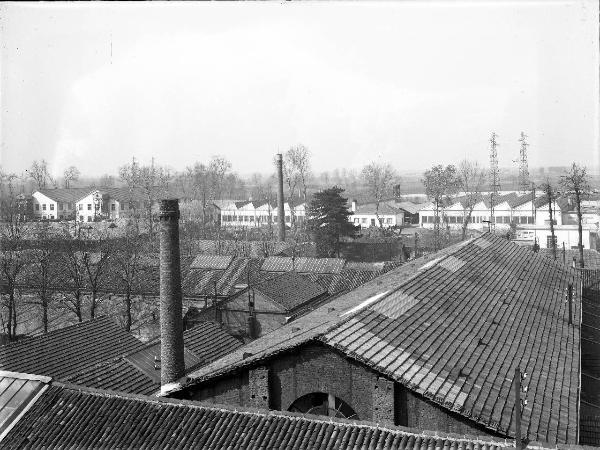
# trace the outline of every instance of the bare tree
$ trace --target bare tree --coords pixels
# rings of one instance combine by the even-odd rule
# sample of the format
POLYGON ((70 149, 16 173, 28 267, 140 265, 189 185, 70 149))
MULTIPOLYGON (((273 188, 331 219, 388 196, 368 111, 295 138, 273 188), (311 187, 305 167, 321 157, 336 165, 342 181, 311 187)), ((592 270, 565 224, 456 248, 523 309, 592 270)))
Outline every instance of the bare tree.
POLYGON ((43 159, 40 161, 35 160, 27 171, 30 177, 35 182, 38 189, 46 188, 47 184, 51 177, 48 170, 48 163, 43 159))
POLYGON ((71 166, 66 169, 65 170, 63 174, 64 186, 66 188, 70 188, 72 183, 78 180, 81 174, 78 168, 74 166, 71 166))
POLYGON ((208 166, 208 170, 210 175, 210 180, 212 185, 211 196, 212 200, 222 200, 222 194, 225 177, 231 169, 232 166, 230 161, 222 156, 216 155, 211 158, 208 166))
POLYGON ((93 237, 95 248, 93 252, 85 248, 79 255, 81 265, 82 265, 87 286, 90 291, 90 318, 94 319, 97 306, 99 302, 98 295, 108 272, 108 262, 112 249, 112 243, 106 232, 92 228, 87 237, 89 246, 89 239, 93 237))
POLYGON ((204 226, 207 220, 206 213, 210 202, 222 199, 223 189, 225 184, 231 184, 229 181, 225 182, 226 178, 231 167, 231 163, 225 158, 221 156, 213 156, 207 165, 197 162, 191 167, 187 167, 186 175, 192 187, 193 197, 201 201, 202 209, 202 222, 204 226))
POLYGON ((379 210, 380 202, 385 198, 392 195, 394 182, 397 178, 397 174, 390 164, 382 164, 373 162, 362 168, 361 176, 368 188, 369 195, 375 202, 375 214, 380 226, 382 226, 382 222, 379 216, 379 210))
POLYGON ((115 183, 114 177, 111 175, 106 174, 101 177, 100 178, 99 182, 99 186, 104 187, 113 187, 115 183))
POLYGON ((132 304, 134 296, 141 290, 140 274, 143 269, 142 262, 142 254, 143 244, 141 235, 132 227, 128 227, 123 238, 120 242, 118 247, 114 252, 111 260, 124 294, 125 324, 125 329, 130 332, 133 321, 132 316, 132 304))
POLYGON ((83 245, 81 241, 77 238, 69 241, 65 241, 63 250, 59 257, 60 264, 64 269, 61 281, 65 287, 61 301, 61 306, 74 313, 80 323, 83 321, 83 296, 86 286, 86 275, 84 267, 81 260, 82 253, 81 252, 83 245))
POLYGON ((471 220, 474 207, 481 198, 481 191, 485 181, 486 174, 484 170, 480 168, 478 163, 472 161, 464 160, 460 162, 457 173, 458 181, 460 188, 465 193, 464 201, 465 215, 463 219, 462 230, 462 241, 466 238, 467 227, 471 220))
POLYGON ((560 183, 564 190, 566 191, 565 194, 574 196, 576 205, 578 221, 578 231, 579 235, 578 244, 580 260, 580 267, 584 269, 584 256, 582 239, 583 235, 582 226, 582 217, 581 204, 582 198, 590 192, 589 178, 585 167, 580 166, 573 162, 570 170, 561 176, 560 183))
POLYGON ((52 285, 55 278, 55 272, 57 268, 57 261, 56 248, 53 244, 52 239, 52 235, 45 228, 38 236, 38 247, 31 251, 31 261, 29 265, 29 269, 32 279, 32 283, 29 287, 33 288, 38 297, 28 302, 40 307, 41 311, 43 329, 44 333, 48 333, 49 318, 48 313, 52 302, 53 296, 52 285))
POLYGON ((0 172, 0 278, 5 286, 5 291, 7 298, 3 298, 2 305, 7 310, 5 330, 10 341, 16 339, 17 333, 17 309, 18 305, 17 284, 22 272, 30 261, 28 253, 24 249, 23 235, 25 226, 25 218, 14 183, 17 178, 15 174, 0 172))
POLYGON ((442 165, 436 165, 424 173, 424 178, 422 179, 427 195, 434 203, 435 208, 434 213, 434 247, 436 250, 440 248, 440 210, 447 199, 452 195, 456 193, 459 187, 459 183, 455 166, 449 165, 444 168, 442 165))
POLYGON ((310 161, 310 151, 303 144, 299 144, 292 147, 284 154, 284 177, 285 175, 285 170, 288 170, 290 177, 295 179, 295 183, 299 185, 300 192, 301 190, 303 202, 307 202, 307 184, 311 174, 310 161))

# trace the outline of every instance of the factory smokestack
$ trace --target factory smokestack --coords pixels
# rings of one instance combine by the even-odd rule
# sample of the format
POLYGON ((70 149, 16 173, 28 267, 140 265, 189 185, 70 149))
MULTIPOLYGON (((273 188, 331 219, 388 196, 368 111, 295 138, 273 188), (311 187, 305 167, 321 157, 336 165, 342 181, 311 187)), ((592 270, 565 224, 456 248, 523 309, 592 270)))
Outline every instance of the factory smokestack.
POLYGON ((284 242, 285 240, 285 214, 284 205, 283 182, 283 167, 282 154, 277 154, 276 161, 277 165, 278 179, 278 188, 277 192, 278 208, 278 219, 279 231, 278 235, 279 241, 284 242))
POLYGON ((160 317, 161 339, 161 387, 174 382, 183 377, 185 373, 184 357, 181 278, 180 268, 179 235, 178 223, 180 214, 177 199, 170 199, 160 201, 160 317))

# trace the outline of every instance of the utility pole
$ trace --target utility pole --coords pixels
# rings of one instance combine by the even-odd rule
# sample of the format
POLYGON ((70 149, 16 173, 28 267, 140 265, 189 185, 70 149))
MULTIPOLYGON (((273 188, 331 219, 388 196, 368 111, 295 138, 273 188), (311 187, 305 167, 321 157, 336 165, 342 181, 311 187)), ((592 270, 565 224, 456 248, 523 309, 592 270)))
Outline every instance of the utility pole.
POLYGON ((517 450, 522 450, 523 448, 522 432, 521 428, 522 414, 522 410, 527 404, 527 400, 521 398, 521 393, 527 393, 529 387, 521 385, 527 377, 527 372, 521 372, 518 366, 515 368, 513 381, 515 401, 515 446, 517 450))
POLYGON ((522 450, 521 425, 521 375, 519 367, 516 367, 514 373, 514 384, 515 406, 515 444, 516 450, 522 450))
POLYGON ((573 290, 573 284, 569 282, 568 286, 567 291, 569 311, 569 315, 568 322, 570 326, 572 323, 572 310, 573 290))
POLYGON ((497 140, 498 135, 493 131, 490 140, 490 185, 491 189, 490 198, 490 229, 495 229, 495 214, 494 207, 498 197, 500 188, 499 171, 497 155, 497 149, 498 145, 497 140))
POLYGON ((276 156, 276 160, 278 177, 277 202, 278 200, 278 215, 279 235, 278 237, 280 242, 285 242, 285 214, 284 205, 283 182, 283 165, 282 154, 278 153, 276 156))
POLYGON ((521 132, 521 136, 519 140, 521 143, 519 163, 519 188, 522 193, 526 193, 529 183, 528 161, 527 158, 527 148, 529 145, 526 140, 528 136, 523 133, 525 132, 521 132))

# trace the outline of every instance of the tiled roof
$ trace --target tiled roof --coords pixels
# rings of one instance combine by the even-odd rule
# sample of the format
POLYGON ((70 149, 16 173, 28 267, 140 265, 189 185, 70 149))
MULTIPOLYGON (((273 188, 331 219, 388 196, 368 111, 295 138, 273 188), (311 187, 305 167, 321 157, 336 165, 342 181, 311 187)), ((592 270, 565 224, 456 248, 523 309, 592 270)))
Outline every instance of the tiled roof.
POLYGON ((191 269, 208 269, 223 270, 227 268, 233 259, 232 255, 223 256, 209 255, 198 255, 194 260, 191 265, 191 269))
POLYGON ((499 433, 513 435, 510 425, 513 414, 511 391, 513 371, 517 365, 528 374, 528 403, 523 412, 524 432, 530 440, 562 443, 576 441, 579 379, 579 305, 574 301, 574 325, 569 325, 566 315, 569 307, 564 300, 566 285, 579 277, 574 271, 502 238, 486 234, 479 238, 449 247, 423 260, 414 260, 387 273, 208 366, 193 373, 192 377, 201 380, 251 364, 311 340, 318 339, 439 404, 499 433), (243 360, 243 353, 253 354, 243 360))
POLYGON ((319 297, 326 295, 328 291, 319 284, 310 280, 307 276, 294 272, 288 272, 263 282, 253 288, 260 292, 278 304, 284 307, 286 311, 290 312, 319 297))
MULTIPOLYGON (((592 249, 584 249, 584 265, 586 269, 600 269, 600 252, 592 249)), ((579 267, 579 250, 575 249, 565 249, 565 264, 571 268, 574 257, 576 260, 576 267, 579 267)), ((551 248, 539 248, 539 253, 553 260, 553 253, 551 248)), ((557 260, 559 263, 563 263, 563 251, 562 246, 558 245, 557 248, 557 260)))
MULTIPOLYGON (((65 381, 93 388, 106 389, 124 392, 149 395, 160 390, 160 370, 156 370, 155 363, 160 367, 160 362, 156 360, 155 356, 160 359, 160 342, 155 342, 146 345, 142 348, 118 358, 95 365, 65 379, 65 381)), ((211 322, 202 322, 193 328, 184 332, 184 357, 186 372, 213 361, 241 347, 242 343, 224 330, 218 324, 211 322)))
POLYGON ((193 402, 111 392, 52 382, 25 414, 0 442, 1 449, 118 448, 147 448, 258 449, 328 449, 369 448, 385 450, 453 449, 460 450, 493 450, 514 446, 513 442, 485 437, 481 438, 457 435, 441 436, 431 433, 415 433, 400 427, 383 427, 372 423, 279 412, 208 406, 193 402))
POLYGON ((143 348, 144 344, 125 331, 107 316, 50 332, 44 335, 28 338, 21 341, 0 347, 0 369, 20 372, 41 374, 58 378, 63 378, 78 372, 97 363, 109 360, 132 351, 143 348))
MULTIPOLYGON (((354 214, 365 215, 375 215, 377 207, 375 203, 367 203, 369 204, 357 205, 354 214)), ((397 215, 401 213, 399 209, 387 203, 379 203, 378 214, 383 215, 397 215)))
POLYGON ((509 200, 509 205, 513 208, 523 205, 532 200, 532 195, 530 194, 524 194, 509 200))
POLYGON ((296 258, 275 256, 272 256, 265 259, 261 267, 261 271, 278 272, 285 272, 293 270, 300 273, 317 273, 321 274, 334 273, 340 273, 345 265, 345 260, 338 258, 318 258, 300 257, 296 258))
POLYGON ((40 189, 36 192, 39 192, 51 199, 58 202, 64 202, 68 203, 75 202, 84 197, 88 195, 96 190, 96 188, 87 187, 89 188, 71 188, 49 189, 40 189))
POLYGON ((101 389, 107 389, 124 392, 139 394, 150 395, 160 390, 160 380, 155 377, 151 377, 125 358, 119 357, 118 359, 107 361, 96 365, 69 377, 65 380, 83 386, 101 389))
POLYGON ((235 286, 247 285, 248 281, 248 269, 250 272, 250 283, 256 283, 266 278, 264 274, 258 273, 262 260, 246 258, 235 258, 225 270, 190 270, 184 278, 182 282, 182 287, 184 294, 199 296, 214 296, 215 288, 218 296, 223 297, 227 297, 239 291, 235 286))
MULTIPOLYGON (((516 193, 512 192, 512 193, 500 195, 494 198, 494 206, 496 206, 506 201, 510 204, 512 202, 518 197, 516 193)), ((491 204, 491 195, 489 194, 485 194, 487 195, 483 195, 483 200, 486 207, 489 208, 491 204)))
POLYGON ((412 202, 408 201, 402 201, 404 202, 392 203, 390 205, 398 209, 401 209, 411 214, 417 214, 425 204, 416 204, 412 202))
POLYGON ((111 198, 116 200, 120 202, 133 201, 144 201, 148 199, 148 197, 144 191, 140 188, 134 188, 130 190, 128 187, 114 187, 112 188, 99 188, 98 190, 103 194, 107 195, 111 198))
POLYGON ((194 249, 196 252, 208 255, 235 255, 239 257, 265 258, 265 251, 270 255, 279 253, 291 247, 291 244, 286 242, 266 241, 251 241, 229 240, 198 240, 194 242, 194 249))
POLYGON ((218 324, 211 322, 201 322, 184 333, 184 339, 185 347, 199 357, 206 363, 211 362, 233 351, 242 346, 242 343, 227 332, 218 324))

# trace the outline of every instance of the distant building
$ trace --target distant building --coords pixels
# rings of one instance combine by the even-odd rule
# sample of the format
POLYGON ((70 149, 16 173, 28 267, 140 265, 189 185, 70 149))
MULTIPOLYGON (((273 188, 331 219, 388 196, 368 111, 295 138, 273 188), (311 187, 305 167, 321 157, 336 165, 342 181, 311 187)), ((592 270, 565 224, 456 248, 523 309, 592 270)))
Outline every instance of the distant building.
POLYGON ((359 205, 353 199, 351 206, 352 215, 348 219, 356 226, 362 228, 376 227, 389 228, 404 224, 404 210, 391 206, 387 203, 381 202, 378 207, 375 203, 370 203, 359 205))
POLYGON ((76 207, 77 201, 94 191, 90 188, 69 188, 67 189, 41 189, 36 191, 32 194, 33 202, 33 218, 43 220, 71 220, 75 219, 76 207))
MULTIPOLYGON (((273 226, 277 223, 278 217, 277 205, 272 205, 265 201, 239 201, 228 200, 213 203, 220 211, 220 222, 222 226, 238 228, 243 227, 266 227, 273 226)), ((284 205, 286 225, 292 227, 292 218, 296 225, 302 225, 305 221, 306 210, 304 203, 294 206, 292 210, 287 202, 284 205)))

